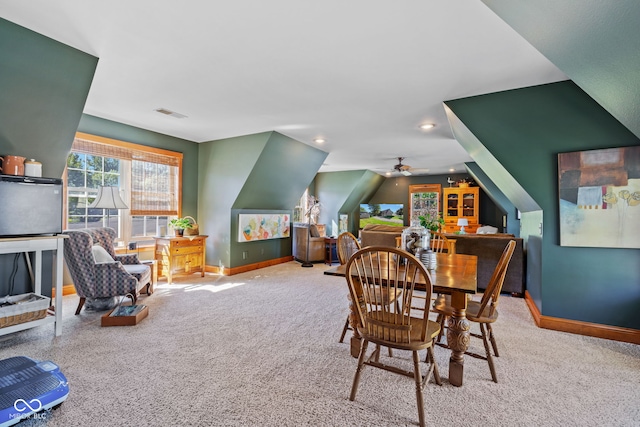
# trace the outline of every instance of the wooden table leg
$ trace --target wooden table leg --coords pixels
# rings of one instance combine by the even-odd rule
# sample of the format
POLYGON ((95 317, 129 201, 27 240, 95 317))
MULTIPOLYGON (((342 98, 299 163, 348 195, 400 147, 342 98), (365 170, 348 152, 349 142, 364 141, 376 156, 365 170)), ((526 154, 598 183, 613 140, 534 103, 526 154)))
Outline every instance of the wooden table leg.
POLYGON ((448 345, 451 350, 451 354, 449 366, 449 382, 455 386, 462 386, 463 382, 464 360, 464 354, 468 348, 470 340, 470 323, 466 318, 467 298, 465 294, 461 292, 454 292, 451 297, 452 307, 454 308, 453 315, 448 319, 447 340, 448 345))

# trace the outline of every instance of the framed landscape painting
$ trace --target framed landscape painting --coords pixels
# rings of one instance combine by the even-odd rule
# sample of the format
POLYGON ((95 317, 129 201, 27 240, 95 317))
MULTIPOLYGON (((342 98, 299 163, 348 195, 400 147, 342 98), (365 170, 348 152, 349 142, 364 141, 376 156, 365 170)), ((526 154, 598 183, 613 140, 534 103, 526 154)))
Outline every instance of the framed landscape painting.
POLYGON ((290 215, 287 213, 258 213, 254 214, 239 214, 238 229, 238 242, 245 242, 270 239, 285 238, 290 237, 290 215))
POLYGON ((640 146, 625 147, 558 154, 560 230, 560 246, 627 248, 640 248, 640 146))

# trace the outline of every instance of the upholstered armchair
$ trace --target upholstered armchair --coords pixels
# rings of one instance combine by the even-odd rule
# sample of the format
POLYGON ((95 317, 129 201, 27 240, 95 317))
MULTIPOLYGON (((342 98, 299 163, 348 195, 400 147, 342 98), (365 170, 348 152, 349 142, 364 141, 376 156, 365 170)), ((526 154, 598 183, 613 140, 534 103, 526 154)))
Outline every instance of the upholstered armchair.
POLYGON ((293 250, 294 258, 300 261, 317 262, 325 260, 325 232, 326 228, 325 224, 311 224, 310 228, 308 224, 302 223, 295 223, 293 229, 293 250), (307 240, 309 240, 309 247, 308 260, 307 258, 307 240))
POLYGON ((64 233, 70 237, 64 241, 64 254, 66 263, 80 301, 75 314, 79 314, 86 301, 110 297, 130 295, 134 304, 139 294, 139 290, 146 285, 148 294, 150 292, 151 278, 150 267, 139 262, 136 254, 116 255, 114 249, 115 229, 104 228, 73 230, 65 230, 64 233))

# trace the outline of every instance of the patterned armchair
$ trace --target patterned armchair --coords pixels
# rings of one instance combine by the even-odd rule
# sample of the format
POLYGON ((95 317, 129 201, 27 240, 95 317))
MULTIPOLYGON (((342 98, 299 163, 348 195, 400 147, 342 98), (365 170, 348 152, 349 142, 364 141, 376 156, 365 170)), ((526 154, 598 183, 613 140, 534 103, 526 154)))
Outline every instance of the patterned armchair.
POLYGON ((130 294, 134 304, 142 286, 147 286, 147 293, 150 293, 151 277, 150 267, 140 263, 136 254, 116 255, 114 249, 115 230, 106 227, 93 229, 67 230, 63 232, 70 237, 64 241, 64 254, 66 263, 80 301, 75 314, 79 314, 87 299, 91 301, 100 298, 108 298, 130 294))

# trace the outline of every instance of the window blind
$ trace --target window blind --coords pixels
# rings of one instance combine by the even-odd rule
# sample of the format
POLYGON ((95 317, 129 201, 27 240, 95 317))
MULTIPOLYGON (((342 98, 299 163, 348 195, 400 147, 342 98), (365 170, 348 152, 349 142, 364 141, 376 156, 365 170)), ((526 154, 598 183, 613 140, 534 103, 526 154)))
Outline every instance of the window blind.
POLYGON ((181 174, 182 158, 182 153, 156 149, 118 141, 95 141, 82 138, 75 138, 72 147, 73 152, 112 158, 129 161, 131 169, 131 198, 130 215, 148 215, 165 216, 178 215, 179 193, 179 179, 181 174))

